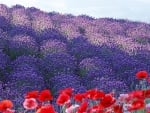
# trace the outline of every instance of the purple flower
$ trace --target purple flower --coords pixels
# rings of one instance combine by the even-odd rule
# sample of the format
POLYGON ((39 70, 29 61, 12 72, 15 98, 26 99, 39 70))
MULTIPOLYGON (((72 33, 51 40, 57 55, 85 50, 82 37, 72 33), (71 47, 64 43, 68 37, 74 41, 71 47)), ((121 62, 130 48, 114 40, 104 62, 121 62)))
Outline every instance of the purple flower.
POLYGON ((5 31, 0 28, 0 50, 3 50, 7 44, 7 37, 8 37, 6 32, 3 32, 5 31))
POLYGON ((42 55, 45 55, 55 53, 66 53, 67 52, 67 48, 66 44, 58 40, 54 39, 53 40, 51 39, 47 40, 44 40, 41 45, 40 47, 40 51, 42 55))
POLYGON ((19 5, 15 6, 11 9, 11 30, 9 32, 11 33, 8 33, 12 36, 19 35, 17 34, 22 34, 31 35, 32 37, 33 33, 31 26, 31 21, 29 16, 26 10, 23 6, 17 6, 19 5))
POLYGON ((10 61, 9 57, 1 51, 0 52, 0 70, 4 70, 10 61))
POLYGON ((84 85, 88 87, 88 88, 90 87, 89 84, 90 86, 89 82, 91 81, 96 77, 111 77, 115 75, 112 69, 109 65, 110 64, 102 59, 97 58, 99 57, 94 57, 92 58, 86 58, 82 60, 79 64, 79 73, 83 80, 84 85))
POLYGON ((91 81, 91 88, 98 88, 99 90, 103 90, 103 91, 108 93, 114 91, 116 92, 114 93, 118 96, 120 93, 124 93, 128 92, 128 88, 129 89, 127 85, 122 81, 116 79, 112 77, 107 78, 105 77, 98 78, 100 77, 96 78, 95 76, 94 80, 91 81))
POLYGON ((3 30, 8 30, 9 28, 10 17, 10 13, 9 9, 6 5, 2 4, 0 4, 0 28, 5 29, 3 30))
POLYGON ((69 53, 74 56, 79 60, 77 61, 80 61, 85 58, 97 56, 98 54, 99 48, 95 46, 94 46, 88 42, 85 36, 81 36, 74 38, 75 39, 69 41, 68 48, 69 53))
POLYGON ((8 54, 13 58, 17 56, 24 55, 30 55, 37 54, 38 50, 38 46, 34 38, 30 36, 26 35, 17 35, 15 36, 10 39, 9 40, 9 47, 8 54))
POLYGON ((56 75, 50 79, 50 83, 49 86, 53 89, 51 90, 55 93, 54 94, 58 95, 59 91, 65 88, 69 87, 74 88, 74 92, 76 93, 79 92, 77 93, 85 92, 86 90, 86 88, 81 82, 80 76, 79 78, 77 75, 71 74, 59 74, 57 75, 56 75))
POLYGON ((74 72, 76 68, 76 63, 75 58, 70 55, 66 53, 52 53, 54 54, 49 54, 43 58, 43 62, 42 60, 41 65, 44 71, 48 73, 52 73, 50 74, 53 75, 60 73, 74 73, 74 72))
POLYGON ((51 28, 53 28, 53 25, 51 19, 48 14, 40 11, 36 11, 34 12, 30 12, 32 13, 31 16, 32 29, 37 33, 37 36, 41 34, 44 30, 51 28))
POLYGON ((8 75, 7 81, 7 85, 6 87, 8 90, 9 91, 8 96, 7 98, 11 99, 14 103, 15 107, 21 107, 22 104, 24 99, 23 95, 24 95, 28 92, 34 90, 42 90, 46 87, 45 86, 44 80, 42 76, 38 70, 32 67, 27 64, 23 64, 15 70, 10 73, 10 75, 8 75))
MULTIPOLYGON (((85 71, 84 72, 83 77, 85 73, 86 76, 89 72, 95 71, 99 71, 100 72, 101 71, 102 76, 108 75, 106 76, 114 74, 113 73, 113 71, 109 65, 110 64, 102 59, 97 58, 99 57, 93 57, 91 58, 86 58, 82 60, 79 64, 79 67, 81 71, 85 71)), ((81 73, 82 76, 82 72, 81 73)))
POLYGON ((27 64, 33 67, 38 69, 39 67, 39 63, 40 59, 39 59, 34 56, 29 56, 31 55, 27 56, 23 55, 23 56, 16 57, 18 58, 16 59, 13 61, 12 61, 10 66, 14 69, 20 68, 21 65, 26 64, 27 64))
POLYGON ((28 14, 27 13, 26 9, 23 7, 19 8, 13 8, 11 11, 12 15, 11 20, 11 24, 15 26, 22 26, 31 27, 31 22, 28 14))

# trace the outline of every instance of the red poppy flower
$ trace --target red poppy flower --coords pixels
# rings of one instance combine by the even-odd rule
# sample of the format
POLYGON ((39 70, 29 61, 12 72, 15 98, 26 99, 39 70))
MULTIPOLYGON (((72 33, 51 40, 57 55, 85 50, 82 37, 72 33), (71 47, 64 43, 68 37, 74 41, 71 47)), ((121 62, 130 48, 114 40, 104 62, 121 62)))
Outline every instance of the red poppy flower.
POLYGON ((115 113, 123 113, 123 106, 121 105, 114 105, 113 108, 115 113))
POLYGON ((91 90, 86 91, 86 97, 94 100, 100 99, 104 97, 105 93, 104 92, 100 90, 100 91, 97 89, 89 89, 91 90))
POLYGON ((133 91, 129 93, 129 97, 127 97, 131 99, 130 100, 134 98, 140 99, 144 99, 145 98, 143 90, 135 90, 137 91, 133 91))
POLYGON ((29 98, 31 99, 25 99, 25 101, 23 103, 24 108, 28 110, 36 109, 38 107, 38 103, 37 102, 34 98, 29 98))
POLYGON ((86 112, 88 106, 88 102, 86 101, 84 101, 80 106, 77 111, 77 113, 82 113, 86 112))
POLYGON ((13 107, 13 103, 9 100, 2 100, 0 103, 0 112, 3 112, 7 110, 8 109, 13 107))
POLYGON ((87 91, 86 92, 86 97, 92 99, 93 99, 97 92, 97 89, 91 89, 87 91))
POLYGON ((61 89, 59 93, 61 94, 64 93, 70 96, 71 97, 74 89, 72 88, 66 88, 62 90, 61 89))
POLYGON ((42 102, 47 101, 51 101, 53 98, 51 93, 50 90, 44 90, 42 91, 41 91, 39 96, 38 99, 38 100, 42 102))
POLYGON ((137 80, 138 79, 144 79, 148 77, 148 73, 145 71, 140 71, 136 73, 137 80))
POLYGON ((112 96, 111 94, 106 94, 102 100, 100 102, 100 106, 103 106, 104 108, 109 107, 115 103, 116 101, 117 100, 113 97, 112 96))
POLYGON ((150 89, 148 89, 144 91, 143 90, 145 98, 150 98, 150 89))
POLYGON ((32 98, 36 98, 34 99, 38 98, 39 92, 40 91, 32 91, 28 92, 25 96, 26 99, 32 98))
POLYGON ((103 91, 99 90, 97 90, 94 97, 93 98, 94 100, 101 99, 105 96, 105 93, 103 91))
POLYGON ((85 97, 85 94, 82 94, 78 93, 80 94, 75 94, 74 96, 74 100, 78 102, 82 102, 85 97))
POLYGON ((98 105, 95 105, 93 106, 89 109, 88 109, 87 113, 104 113, 103 109, 104 111, 104 108, 98 105))
POLYGON ((144 100, 140 99, 135 101, 131 104, 131 108, 130 106, 128 110, 131 111, 137 110, 145 108, 145 104, 144 100))
POLYGON ((64 93, 63 93, 59 95, 56 101, 57 104, 59 105, 63 105, 70 100, 70 96, 64 93))
POLYGON ((51 105, 44 105, 46 106, 42 106, 42 107, 38 109, 36 113, 56 113, 56 112, 53 106, 51 105))

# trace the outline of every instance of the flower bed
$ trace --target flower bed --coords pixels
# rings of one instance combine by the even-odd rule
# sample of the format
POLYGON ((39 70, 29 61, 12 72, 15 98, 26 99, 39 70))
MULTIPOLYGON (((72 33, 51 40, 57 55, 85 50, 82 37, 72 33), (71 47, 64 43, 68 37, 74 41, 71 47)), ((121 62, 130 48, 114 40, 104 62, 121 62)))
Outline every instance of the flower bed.
POLYGON ((5 113, 27 113, 31 111, 33 113, 134 113, 150 113, 150 88, 145 84, 149 83, 150 79, 147 71, 140 71, 136 73, 136 78, 140 80, 141 85, 140 89, 135 90, 126 94, 120 94, 120 96, 119 97, 115 97, 115 92, 106 93, 101 90, 96 89, 92 89, 85 91, 87 92, 75 94, 73 91, 74 89, 70 88, 66 88, 60 91, 58 96, 56 100, 56 104, 60 107, 59 112, 54 109, 56 108, 52 105, 51 101, 55 99, 54 98, 51 93, 51 91, 47 89, 40 91, 31 91, 26 93, 24 102, 23 103, 24 111, 20 112, 13 110, 13 104, 11 100, 4 100, 0 101, 0 112, 5 113))

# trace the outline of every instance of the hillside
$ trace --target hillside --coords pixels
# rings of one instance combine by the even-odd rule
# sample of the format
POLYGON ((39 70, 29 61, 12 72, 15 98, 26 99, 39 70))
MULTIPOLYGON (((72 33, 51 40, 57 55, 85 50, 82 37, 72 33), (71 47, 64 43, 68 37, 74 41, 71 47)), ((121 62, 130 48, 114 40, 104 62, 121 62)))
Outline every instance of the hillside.
POLYGON ((75 16, 68 14, 65 15, 54 12, 44 12, 34 7, 28 8, 18 5, 14 6, 10 8, 3 4, 0 4, 0 91, 0 95, 4 95, 0 98, 9 98, 18 104, 22 102, 22 98, 16 98, 21 96, 26 92, 32 90, 40 90, 44 88, 48 88, 52 90, 54 95, 57 95, 59 90, 66 87, 73 87, 76 92, 82 92, 88 89, 97 87, 98 89, 102 89, 107 92, 115 90, 117 94, 135 89, 138 82, 135 78, 135 73, 140 70, 145 70, 150 72, 150 25, 145 23, 129 21, 129 20, 106 18, 102 18, 96 19, 85 15, 75 16))

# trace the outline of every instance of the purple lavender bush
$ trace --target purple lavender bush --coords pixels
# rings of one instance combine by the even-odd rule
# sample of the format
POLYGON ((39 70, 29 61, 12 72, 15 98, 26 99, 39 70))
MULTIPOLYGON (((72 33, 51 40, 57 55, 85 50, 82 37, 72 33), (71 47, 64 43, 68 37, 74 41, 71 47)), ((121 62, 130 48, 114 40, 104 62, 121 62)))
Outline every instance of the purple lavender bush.
POLYGON ((119 96, 119 94, 123 94, 129 91, 129 88, 124 81, 122 81, 118 80, 113 77, 96 77, 98 78, 95 77, 91 82, 91 88, 99 88, 97 89, 102 90, 107 93, 112 92, 114 92, 116 96, 119 96))
POLYGON ((10 25, 9 27, 10 21, 10 10, 6 5, 2 4, 0 4, 0 28, 2 28, 2 29, 7 31, 10 30, 10 25))
POLYGON ((26 35, 17 35, 15 36, 10 39, 9 40, 9 47, 7 52, 12 59, 14 59, 19 56, 24 55, 37 55, 38 53, 38 47, 37 43, 33 37, 26 35))
POLYGON ((41 43, 40 50, 41 55, 44 56, 49 54, 58 53, 67 53, 67 45, 64 43, 56 39, 48 39, 50 40, 45 40, 41 43))
POLYGON ((40 65, 42 73, 43 73, 47 86, 48 86, 49 82, 49 80, 51 77, 62 73, 67 74, 73 74, 75 72, 76 66, 76 62, 75 58, 70 55, 66 53, 52 53, 54 54, 49 54, 42 59, 41 61, 41 65, 40 65))
POLYGON ((54 95, 58 95, 60 90, 65 89, 63 88, 67 88, 69 87, 74 88, 74 92, 76 93, 78 93, 76 92, 81 93, 87 90, 87 89, 81 82, 81 80, 79 76, 72 74, 59 74, 51 78, 50 79, 49 87, 51 88, 54 94, 54 95))
POLYGON ((8 37, 6 32, 4 32, 0 27, 0 50, 3 51, 7 45, 7 37, 8 37))
POLYGON ((0 52, 0 81, 3 81, 1 82, 5 81, 5 77, 6 79, 5 74, 7 72, 7 68, 10 62, 10 58, 7 56, 9 55, 7 55, 1 51, 0 52))
POLYGON ((98 52, 98 48, 90 44, 87 40, 85 36, 80 36, 76 38, 74 38, 74 39, 69 41, 68 46, 68 50, 71 55, 75 56, 75 57, 78 61, 79 62, 83 59, 88 57, 92 57, 96 56, 98 52))
POLYGON ((10 61, 9 57, 7 56, 9 55, 7 55, 1 51, 0 52, 0 70, 1 70, 5 69, 8 64, 10 61))
POLYGON ((99 74, 101 74, 101 76, 111 76, 113 73, 113 71, 109 65, 110 64, 104 61, 105 60, 100 59, 97 57, 93 57, 89 58, 86 58, 82 60, 79 64, 80 72, 81 76, 92 75, 88 73, 92 72, 96 71, 94 72, 98 71, 99 74), (102 73, 99 73, 100 72, 102 73))
POLYGON ((12 7, 11 10, 11 20, 10 22, 11 26, 11 30, 9 31, 9 35, 12 36, 13 36, 21 34, 31 35, 32 37, 33 32, 31 26, 31 20, 25 8, 25 7, 18 5, 16 5, 12 7))
POLYGON ((13 69, 11 70, 15 70, 19 67, 21 66, 19 65, 26 64, 34 68, 35 68, 39 69, 40 61, 40 59, 35 57, 35 56, 28 55, 28 56, 23 55, 18 57, 13 61, 11 62, 10 67, 13 69))
POLYGON ((6 84, 7 84, 6 88, 8 92, 8 96, 7 98, 11 99, 15 104, 17 108, 20 107, 22 107, 22 104, 24 100, 24 94, 25 94, 30 91, 35 90, 41 90, 45 88, 45 85, 43 77, 39 71, 40 70, 38 70, 27 64, 22 64, 9 74, 7 80, 6 84))

